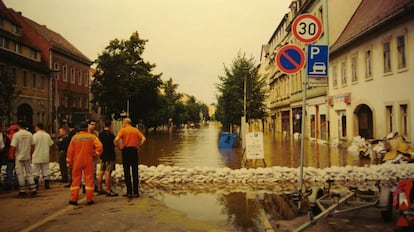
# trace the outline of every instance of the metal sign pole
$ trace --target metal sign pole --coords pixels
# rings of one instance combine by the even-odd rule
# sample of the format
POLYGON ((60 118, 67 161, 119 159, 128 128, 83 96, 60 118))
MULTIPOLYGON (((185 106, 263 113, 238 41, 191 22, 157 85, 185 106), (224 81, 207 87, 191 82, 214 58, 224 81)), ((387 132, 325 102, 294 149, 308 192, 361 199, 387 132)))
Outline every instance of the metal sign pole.
MULTIPOLYGON (((301 144, 300 163, 299 182, 299 194, 303 193, 302 192, 303 180, 303 176, 304 156, 304 148, 305 132, 306 112, 306 98, 307 92, 308 80, 306 72, 304 71, 302 77, 303 75, 303 83, 302 108, 301 128, 301 144)), ((306 52, 308 44, 305 47, 305 54, 307 54, 306 52)))

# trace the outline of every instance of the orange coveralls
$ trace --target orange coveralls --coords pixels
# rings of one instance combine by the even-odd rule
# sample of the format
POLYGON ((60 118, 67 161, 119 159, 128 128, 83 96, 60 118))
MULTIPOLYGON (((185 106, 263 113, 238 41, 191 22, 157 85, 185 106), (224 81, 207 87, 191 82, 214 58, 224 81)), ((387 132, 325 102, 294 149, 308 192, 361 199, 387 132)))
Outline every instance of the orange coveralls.
POLYGON ((94 157, 99 157, 103 151, 103 146, 99 139, 98 139, 96 135, 89 133, 85 131, 81 131, 73 136, 73 137, 68 148, 66 161, 68 166, 72 168, 72 183, 70 188, 71 194, 71 201, 77 202, 79 197, 79 192, 81 184, 82 172, 83 171, 85 179, 85 183, 86 197, 87 202, 91 202, 93 200, 94 188, 93 178, 94 170, 94 157))

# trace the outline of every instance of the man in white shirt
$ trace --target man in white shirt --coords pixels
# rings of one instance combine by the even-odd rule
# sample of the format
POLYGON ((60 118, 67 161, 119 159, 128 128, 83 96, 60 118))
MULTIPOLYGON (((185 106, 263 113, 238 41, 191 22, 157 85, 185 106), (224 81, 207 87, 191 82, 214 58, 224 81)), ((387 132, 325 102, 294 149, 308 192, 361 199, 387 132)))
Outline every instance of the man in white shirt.
POLYGON ((42 123, 38 123, 35 127, 35 133, 33 136, 33 141, 34 149, 32 157, 32 161, 34 169, 33 176, 34 174, 34 181, 38 188, 40 175, 42 175, 44 182, 45 189, 50 189, 49 180, 49 170, 50 152, 50 148, 53 144, 53 141, 48 133, 44 131, 44 127, 42 123))
POLYGON ((15 161, 16 163, 15 168, 18 179, 20 190, 18 197, 26 197, 25 183, 26 178, 27 179, 32 196, 37 195, 36 186, 32 173, 31 160, 31 155, 33 151, 32 139, 32 134, 24 128, 24 122, 20 121, 16 123, 18 131, 15 133, 11 142, 10 150, 11 156, 15 157, 15 161))

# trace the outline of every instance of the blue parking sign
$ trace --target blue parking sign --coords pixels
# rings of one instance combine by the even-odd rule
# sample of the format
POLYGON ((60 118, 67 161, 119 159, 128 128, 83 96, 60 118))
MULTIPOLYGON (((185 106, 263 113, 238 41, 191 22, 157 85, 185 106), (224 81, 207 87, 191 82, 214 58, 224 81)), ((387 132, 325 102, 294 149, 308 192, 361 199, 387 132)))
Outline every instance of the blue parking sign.
POLYGON ((328 45, 308 45, 307 54, 307 75, 311 77, 327 77, 328 75, 328 58, 329 52, 328 45))

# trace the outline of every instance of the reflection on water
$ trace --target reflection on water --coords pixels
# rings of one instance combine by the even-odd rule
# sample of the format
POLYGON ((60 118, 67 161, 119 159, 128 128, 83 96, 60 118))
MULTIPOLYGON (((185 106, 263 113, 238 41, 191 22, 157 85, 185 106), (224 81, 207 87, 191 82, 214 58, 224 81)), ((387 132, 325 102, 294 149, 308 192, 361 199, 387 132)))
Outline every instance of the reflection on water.
MULTIPOLYGON (((224 193, 213 189, 211 191, 201 192, 182 191, 178 194, 173 191, 160 191, 158 198, 164 202, 169 207, 180 211, 195 219, 210 221, 220 221, 229 223, 239 231, 257 231, 260 209, 263 209, 274 218, 288 220, 294 218, 297 214, 297 210, 287 196, 272 194, 260 194, 254 191, 228 192, 224 193)), ((226 167, 237 169, 242 167, 242 157, 243 153, 240 147, 219 150, 218 146, 221 127, 219 123, 211 123, 196 129, 190 129, 171 132, 161 131, 151 133, 147 135, 147 143, 143 146, 140 156, 140 164, 157 166, 161 164, 166 165, 185 167, 226 167)), ((305 140, 305 149, 304 166, 310 166, 318 168, 352 165, 361 166, 369 164, 369 160, 360 160, 357 154, 350 153, 345 149, 340 149, 324 144, 320 144, 305 140)), ((275 135, 264 133, 264 155, 267 166, 280 166, 297 168, 300 164, 300 140, 295 140, 289 136, 275 135)))
MULTIPOLYGON (((147 135, 147 142, 141 151, 140 160, 141 164, 150 165, 157 165, 161 164, 174 166, 189 167, 228 167, 234 169, 242 167, 242 151, 240 146, 230 149, 219 149, 218 146, 221 127, 219 123, 211 123, 198 129, 185 129, 173 132, 159 131, 147 135)), ((351 165, 362 166, 370 162, 369 160, 360 161, 358 154, 350 153, 345 149, 341 149, 327 145, 305 140, 304 166, 310 166, 318 168, 323 168, 333 166, 342 166, 351 165)), ((273 135, 270 133, 264 133, 264 151, 265 161, 268 166, 299 167, 300 163, 300 140, 295 140, 291 136, 273 135)))

